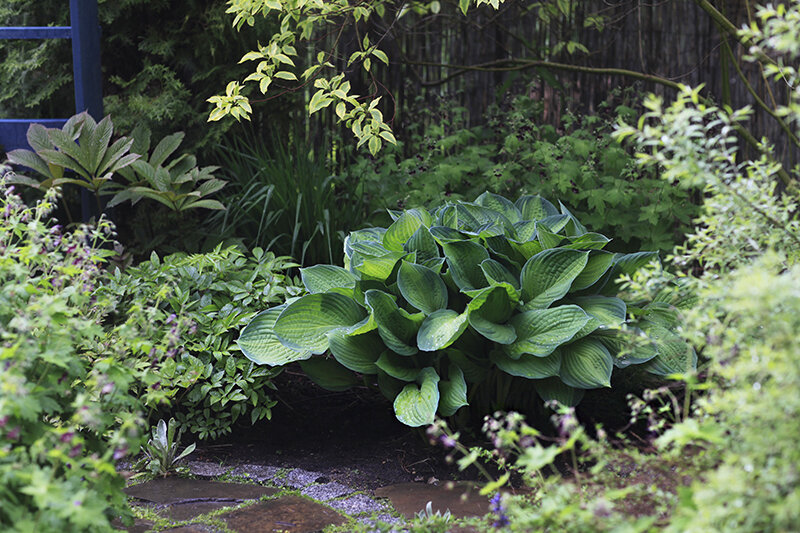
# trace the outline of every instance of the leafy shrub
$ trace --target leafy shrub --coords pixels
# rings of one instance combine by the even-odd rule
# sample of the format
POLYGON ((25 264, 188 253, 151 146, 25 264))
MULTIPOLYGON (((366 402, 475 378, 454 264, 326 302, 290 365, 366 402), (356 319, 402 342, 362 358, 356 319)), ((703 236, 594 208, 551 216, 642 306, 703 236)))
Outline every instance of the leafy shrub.
MULTIPOLYGON (((617 296, 616 276, 632 272, 656 258, 656 252, 615 254, 602 250, 610 239, 589 231, 562 205, 560 210, 539 196, 522 196, 515 204, 500 196, 484 192, 474 203, 458 202, 445 204, 431 213, 416 208, 395 214, 392 226, 355 231, 345 240, 345 268, 323 264, 300 270, 308 295, 260 313, 244 330, 237 343, 247 357, 258 364, 277 365, 298 361, 309 376, 325 388, 340 389, 353 383, 352 371, 375 376, 382 393, 394 402, 396 417, 410 427, 432 423, 435 415, 450 416, 468 403, 467 382, 491 397, 479 406, 484 411, 505 405, 512 388, 533 389, 544 399, 575 405, 581 400, 584 390, 611 386, 612 369, 636 364, 659 376, 684 371, 695 365, 694 351, 668 328, 674 325, 674 309, 659 301, 633 311, 617 296), (629 311, 641 316, 637 328, 625 328, 629 311), (633 350, 625 349, 631 336, 646 340, 633 350), (334 358, 310 358, 329 350, 334 358)), ((468 394, 478 404, 476 392, 468 394)))
POLYGON ((556 127, 542 122, 542 103, 526 96, 517 96, 507 110, 494 110, 487 116, 487 125, 468 128, 459 118, 458 109, 442 109, 442 116, 410 140, 402 151, 389 149, 377 159, 359 157, 345 174, 358 179, 373 209, 438 205, 443 193, 453 200, 472 199, 484 190, 503 195, 535 194, 563 200, 584 224, 602 233, 616 236, 619 250, 652 249, 668 250, 681 240, 698 208, 692 201, 692 188, 667 184, 655 172, 641 168, 630 154, 612 138, 612 123, 619 117, 630 117, 635 111, 624 105, 617 106, 612 117, 566 115, 556 127))
POLYGON ((57 194, 52 188, 34 208, 25 206, 18 195, 0 177, 0 392, 0 528, 4 531, 107 531, 112 510, 122 512, 126 507, 122 478, 114 471, 115 460, 137 451, 142 437, 139 429, 143 424, 140 401, 128 392, 137 383, 147 379, 143 371, 117 358, 112 345, 106 344, 98 310, 102 305, 92 292, 102 280, 101 267, 109 252, 101 248, 112 232, 108 221, 101 220, 97 228, 82 227, 67 232, 49 219, 57 194))
MULTIPOLYGON (((161 259, 154 253, 148 261, 112 274, 98 293, 113 303, 108 320, 117 329, 129 328, 139 332, 137 345, 128 346, 129 354, 136 364, 148 368, 159 380, 147 386, 170 399, 175 417, 181 426, 203 439, 214 438, 230 432, 235 421, 247 416, 252 423, 271 416, 271 408, 276 403, 267 395, 273 380, 280 370, 258 366, 239 356, 234 340, 240 328, 254 316, 256 309, 282 302, 300 292, 283 273, 295 264, 257 248, 247 255, 234 247, 224 248, 218 247, 210 253, 190 255, 174 254, 161 259)), ((146 404, 153 409, 162 408, 160 397, 149 400, 145 395, 146 404)))

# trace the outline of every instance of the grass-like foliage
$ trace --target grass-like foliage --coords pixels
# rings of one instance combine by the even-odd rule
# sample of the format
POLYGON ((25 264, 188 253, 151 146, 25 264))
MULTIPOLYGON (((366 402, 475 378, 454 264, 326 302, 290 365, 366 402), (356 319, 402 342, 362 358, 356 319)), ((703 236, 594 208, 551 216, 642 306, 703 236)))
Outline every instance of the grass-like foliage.
POLYGON ((588 231, 562 204, 560 209, 539 196, 522 196, 516 203, 487 192, 472 202, 447 203, 431 212, 415 209, 393 213, 394 223, 387 228, 369 228, 351 233, 345 242, 345 267, 318 265, 300 270, 309 295, 262 312, 243 331, 237 343, 247 357, 256 363, 276 366, 298 361, 306 373, 321 386, 337 390, 357 383, 351 371, 373 376, 384 395, 393 401, 397 419, 412 427, 431 423, 436 415, 450 416, 474 400, 482 412, 504 406, 515 389, 535 390, 543 400, 557 400, 570 406, 579 403, 586 389, 610 387, 613 368, 636 364, 659 376, 693 369, 696 358, 693 350, 669 329, 676 324, 675 311, 668 303, 657 301, 631 309, 619 296, 615 279, 622 274, 630 274, 657 258, 656 252, 616 254, 603 250, 610 239, 588 231), (492 400, 482 401, 474 390, 488 391, 492 400), (627 324, 629 312, 638 315, 637 325, 627 324), (333 357, 312 357, 329 351, 333 357), (632 339, 643 341, 630 348, 632 339))

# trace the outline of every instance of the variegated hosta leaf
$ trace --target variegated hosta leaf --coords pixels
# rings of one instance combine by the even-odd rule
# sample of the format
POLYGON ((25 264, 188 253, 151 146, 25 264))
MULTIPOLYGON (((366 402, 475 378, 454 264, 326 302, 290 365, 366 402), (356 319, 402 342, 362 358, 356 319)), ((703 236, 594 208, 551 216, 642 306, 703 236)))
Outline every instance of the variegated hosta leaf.
POLYGON ((396 397, 393 405, 396 416, 400 422, 412 427, 417 427, 433 423, 439 402, 439 396, 438 383, 440 379, 434 368, 426 367, 420 373, 418 380, 419 384, 407 384, 396 397))
POLYGON ((403 252, 387 252, 381 255, 367 255, 359 251, 354 246, 355 251, 351 260, 351 269, 359 272, 362 279, 368 279, 383 282, 390 278, 398 262, 407 255, 403 252))
POLYGON ((454 228, 446 226, 432 226, 429 231, 439 245, 450 242, 456 242, 465 240, 466 236, 454 228))
POLYGON ((610 380, 613 367, 613 359, 607 348, 598 340, 589 337, 581 339, 561 348, 562 356, 560 375, 562 381, 571 387, 583 389, 590 389, 611 386, 610 380))
POLYGON ((560 246, 561 242, 566 239, 564 236, 552 231, 544 225, 539 225, 537 222, 537 240, 540 247, 544 250, 552 249, 560 246))
POLYGON ((328 339, 326 334, 331 330, 350 327, 366 318, 366 310, 352 299, 337 293, 319 293, 306 295, 287 306, 276 320, 274 327, 275 334, 282 343, 297 350, 307 350, 315 354, 320 354, 328 350, 328 339))
POLYGON ((484 289, 471 300, 467 307, 470 325, 479 333, 486 338, 500 344, 510 344, 515 341, 517 337, 513 326, 507 323, 513 313, 514 305, 505 288, 500 286, 484 289))
POLYGON ((399 308, 393 298, 385 292, 377 290, 367 290, 366 295, 366 303, 371 311, 378 328, 378 332, 388 348, 401 355, 412 355, 417 353, 416 335, 423 318, 423 314, 411 315, 399 308))
POLYGON ((255 316, 243 330, 237 340, 237 344, 246 357, 257 364, 263 364, 273 366, 279 366, 311 357, 311 350, 296 350, 285 345, 279 340, 274 331, 275 322, 286 306, 285 304, 263 311, 255 316))
POLYGON ((392 224, 387 230, 383 237, 383 245, 387 250, 396 251, 404 251, 404 245, 421 226, 429 226, 432 219, 428 212, 420 209, 411 209, 403 212, 392 224))
POLYGON ((586 265, 588 260, 588 252, 564 249, 552 249, 543 251, 529 259, 523 267, 520 278, 522 296, 526 310, 546 308, 552 303, 567 294, 574 279, 579 275, 586 265))
POLYGON ((450 273, 455 284, 462 290, 471 290, 486 287, 487 281, 479 264, 490 257, 484 246, 471 241, 456 241, 442 244, 450 273))
POLYGON ((429 352, 439 350, 447 347, 457 340, 467 327, 468 323, 466 312, 460 314, 453 310, 449 309, 443 309, 435 312, 430 315, 422 322, 417 335, 417 344, 420 350, 429 352))
POLYGON ((580 307, 573 305, 566 305, 550 309, 526 311, 512 317, 510 324, 514 327, 517 334, 517 340, 513 343, 504 347, 504 351, 512 358, 518 358, 524 354, 528 354, 540 357, 546 356, 553 352, 557 347, 569 341, 586 323, 590 318, 580 307))
POLYGON ((488 259, 481 262, 480 266, 486 278, 490 284, 504 283, 508 283, 518 290, 520 289, 519 276, 514 274, 505 266, 499 262, 493 259, 488 259))
POLYGON ((563 228, 568 224, 570 220, 568 216, 559 214, 560 215, 552 215, 537 221, 537 225, 539 228, 544 227, 551 232, 555 234, 561 233, 563 228))
POLYGON ((359 381, 353 373, 333 359, 321 357, 315 357, 310 359, 301 361, 300 364, 303 371, 311 380, 324 389, 332 391, 344 391, 359 383, 359 381))
POLYGON ((379 335, 374 330, 363 334, 347 336, 342 330, 334 330, 327 333, 331 353, 338 362, 350 370, 366 374, 372 374, 376 373, 375 363, 384 349, 384 345, 379 335))
POLYGON ((424 266, 404 261, 400 265, 397 278, 398 287, 402 295, 412 306, 428 315, 436 311, 447 307, 448 299, 447 287, 439 274, 424 266))
POLYGON ((533 379, 541 379, 554 376, 558 376, 561 366, 561 355, 559 349, 545 357, 540 357, 524 354, 517 359, 513 359, 501 351, 498 350, 491 353, 491 360, 496 366, 509 375, 533 379))
POLYGON ((519 222, 522 218, 522 214, 518 208, 509 200, 501 196, 487 191, 480 195, 475 201, 475 203, 483 207, 485 207, 501 214, 512 223, 519 222))
POLYGON ((371 227, 351 232, 345 239, 344 244, 344 253, 347 258, 351 258, 355 251, 353 247, 355 244, 363 242, 369 242, 382 243, 383 236, 386 232, 386 228, 375 227, 371 227))
POLYGON ((613 266, 607 272, 591 289, 597 291, 601 291, 602 294, 611 295, 617 292, 615 281, 622 274, 632 275, 637 271, 653 261, 658 260, 658 252, 639 252, 627 254, 615 254, 613 266))
POLYGON ((560 209, 561 213, 566 215, 571 219, 566 227, 566 234, 571 237, 576 236, 580 236, 588 232, 587 230, 571 212, 567 208, 563 203, 559 202, 560 209))
POLYGON ((553 215, 559 214, 558 209, 550 202, 538 195, 534 196, 530 195, 526 195, 521 197, 515 202, 515 206, 520 210, 523 220, 538 220, 553 215))
POLYGON ((327 292, 333 288, 354 288, 357 280, 355 276, 347 270, 338 266, 322 264, 300 269, 301 278, 305 287, 309 293, 320 293, 327 292))
POLYGON ((439 414, 443 416, 452 416, 461 407, 468 405, 467 398, 467 388, 463 372, 457 365, 451 365, 448 372, 448 380, 439 382, 440 398, 438 410, 439 414))
POLYGON ((546 402, 551 401, 556 401, 565 406, 569 407, 573 407, 579 404, 585 394, 583 389, 577 389, 569 386, 562 382, 560 378, 554 377, 536 381, 534 385, 538 395, 546 402))

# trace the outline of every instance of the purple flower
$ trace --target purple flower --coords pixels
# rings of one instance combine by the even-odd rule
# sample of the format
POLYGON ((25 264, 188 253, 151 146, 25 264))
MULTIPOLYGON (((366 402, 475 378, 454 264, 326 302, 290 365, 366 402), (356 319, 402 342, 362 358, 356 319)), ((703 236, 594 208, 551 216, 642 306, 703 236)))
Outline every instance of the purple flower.
POLYGON ((173 313, 169 315, 166 321, 166 324, 169 324, 176 320, 177 316, 173 313))
POLYGON ((78 444, 71 449, 68 454, 70 458, 74 458, 80 455, 82 449, 82 445, 78 444))
POLYGON ((111 393, 114 389, 114 383, 112 382, 108 382, 110 383, 107 383, 102 387, 101 392, 103 394, 107 394, 111 393))
POLYGON ((116 448, 113 455, 113 458, 116 462, 126 456, 128 452, 128 446, 124 446, 120 448, 116 448))
POLYGON ((7 423, 9 419, 9 416, 7 415, 3 415, 5 416, 0 417, 0 428, 4 427, 7 423))
POLYGON ((496 519, 493 525, 494 528, 499 529, 504 528, 510 524, 510 520, 505 513, 506 509, 502 504, 502 495, 498 492, 490 499, 490 511, 496 515, 496 519))
POLYGON ((455 448, 457 442, 452 436, 446 435, 442 435, 439 439, 441 444, 446 448, 449 449, 455 448))
POLYGON ((20 435, 21 431, 19 426, 16 426, 8 432, 7 437, 11 440, 16 440, 20 435))
POLYGON ((62 443, 66 443, 71 441, 74 436, 74 432, 69 431, 60 436, 60 440, 62 443))

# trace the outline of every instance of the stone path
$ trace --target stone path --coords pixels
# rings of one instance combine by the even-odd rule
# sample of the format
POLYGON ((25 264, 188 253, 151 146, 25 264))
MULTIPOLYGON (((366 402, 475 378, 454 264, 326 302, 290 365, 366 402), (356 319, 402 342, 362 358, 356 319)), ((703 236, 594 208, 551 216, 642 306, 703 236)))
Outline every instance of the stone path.
MULTIPOLYGON (((485 515, 489 510, 488 499, 479 495, 472 483, 405 483, 363 491, 326 478, 323 474, 298 468, 288 469, 252 464, 227 467, 211 462, 193 461, 187 465, 195 478, 170 477, 128 487, 125 491, 146 518, 139 518, 127 531, 136 533, 154 530, 189 533, 213 533, 226 532, 249 533, 310 533, 320 531, 328 525, 342 525, 358 521, 370 525, 377 520, 396 525, 396 531, 402 531, 404 521, 409 520, 430 501, 434 511, 450 511, 454 518, 485 515)), ((456 528, 468 532, 469 528, 456 528)))

